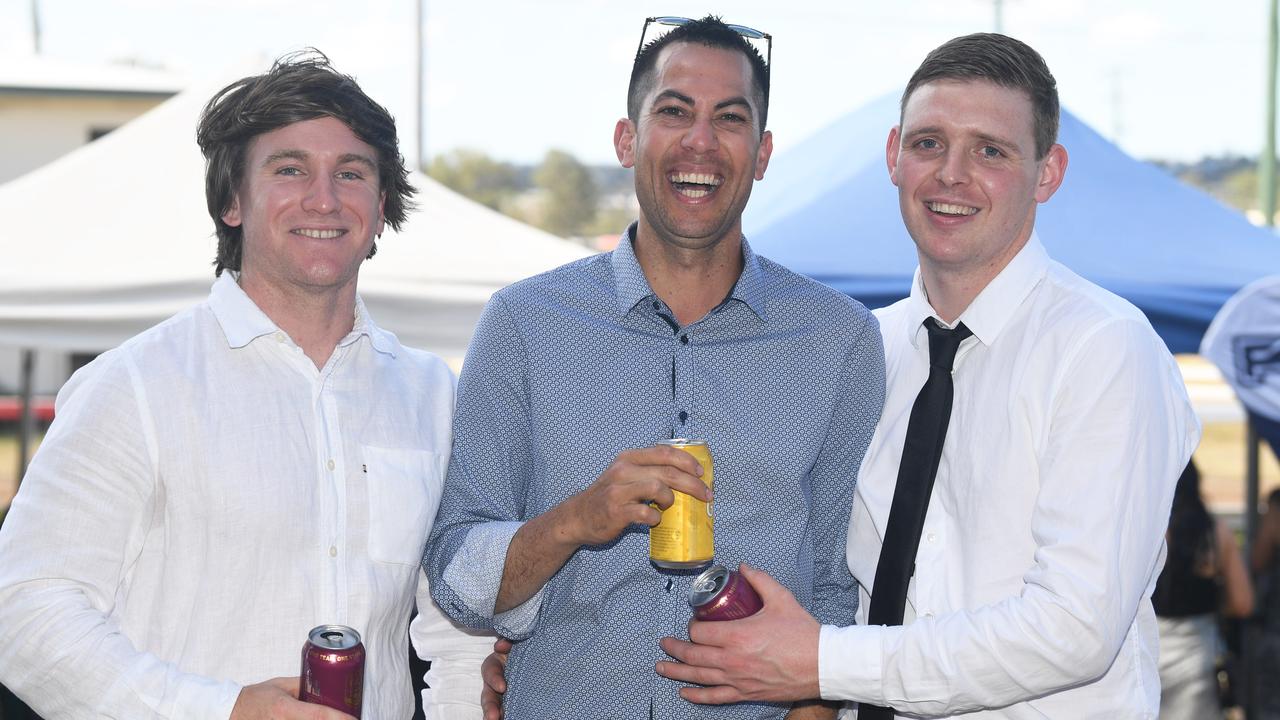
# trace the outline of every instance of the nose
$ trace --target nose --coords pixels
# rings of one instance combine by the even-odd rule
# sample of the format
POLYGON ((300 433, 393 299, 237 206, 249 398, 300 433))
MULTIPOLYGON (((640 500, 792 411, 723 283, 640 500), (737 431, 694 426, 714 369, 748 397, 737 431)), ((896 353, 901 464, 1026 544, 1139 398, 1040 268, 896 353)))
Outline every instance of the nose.
POLYGON ((964 183, 968 180, 969 175, 968 158, 964 152, 948 150, 942 158, 937 168, 936 177, 939 182, 946 186, 951 186, 964 183))
POLYGON ((697 154, 704 154, 718 149, 718 139, 710 118, 704 116, 694 117, 694 119, 682 138, 682 146, 687 149, 697 154))
POLYGON ((302 208, 306 211, 321 214, 332 214, 341 210, 341 204, 334 178, 326 174, 320 173, 314 175, 306 190, 302 203, 302 208))

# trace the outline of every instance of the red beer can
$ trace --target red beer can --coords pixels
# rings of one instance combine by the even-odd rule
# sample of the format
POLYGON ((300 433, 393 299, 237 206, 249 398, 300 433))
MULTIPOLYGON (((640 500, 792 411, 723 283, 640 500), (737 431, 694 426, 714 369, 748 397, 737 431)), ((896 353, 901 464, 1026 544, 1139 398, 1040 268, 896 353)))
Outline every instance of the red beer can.
POLYGON ((321 625, 311 630, 303 647, 299 699, 305 702, 322 705, 342 711, 357 718, 361 717, 365 652, 358 632, 344 625, 321 625))
POLYGON ((755 590, 737 570, 729 570, 723 565, 715 565, 702 573, 693 581, 689 597, 689 603, 696 619, 717 621, 741 619, 753 615, 763 607, 763 602, 755 590))

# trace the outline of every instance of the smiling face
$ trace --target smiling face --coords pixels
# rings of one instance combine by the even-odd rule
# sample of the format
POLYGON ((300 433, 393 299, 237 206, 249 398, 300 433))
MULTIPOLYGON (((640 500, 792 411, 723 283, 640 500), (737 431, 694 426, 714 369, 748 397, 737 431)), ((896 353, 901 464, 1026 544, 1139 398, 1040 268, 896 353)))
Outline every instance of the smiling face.
POLYGON ((886 153, 892 182, 898 187, 902 218, 917 247, 924 275, 943 273, 966 278, 971 284, 984 286, 1008 264, 1031 236, 1037 204, 1047 201, 1060 185, 1067 165, 1066 151, 1059 145, 1053 145, 1042 159, 1036 159, 1031 102, 1025 93, 983 80, 964 81, 942 80, 920 85, 906 101, 901 124, 890 132, 886 153))
POLYGON ((620 120, 615 131, 615 146, 622 166, 635 168, 636 193, 641 210, 638 239, 652 237, 675 247, 695 250, 711 247, 727 237, 737 240, 741 227, 741 214, 750 195, 752 181, 762 179, 773 146, 770 133, 760 133, 758 108, 752 98, 751 65, 741 52, 688 43, 674 43, 662 50, 654 66, 655 81, 640 106, 637 121, 620 120))
POLYGON ((228 225, 242 227, 244 240, 240 284, 255 301, 267 296, 340 292, 354 294, 358 269, 384 225, 382 211, 384 196, 380 188, 375 149, 360 140, 342 121, 326 117, 291 124, 256 137, 247 152, 244 175, 230 208, 221 216, 228 225))

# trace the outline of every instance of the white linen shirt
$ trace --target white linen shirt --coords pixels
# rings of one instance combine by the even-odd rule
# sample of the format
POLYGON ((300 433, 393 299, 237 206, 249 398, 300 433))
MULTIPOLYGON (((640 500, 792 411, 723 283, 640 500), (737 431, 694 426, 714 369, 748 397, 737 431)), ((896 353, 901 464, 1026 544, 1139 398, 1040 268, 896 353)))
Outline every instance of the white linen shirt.
POLYGON ((357 300, 355 325, 320 371, 292 340, 264 315, 227 272, 215 283, 209 299, 109 351, 74 375, 57 398, 57 417, 33 461, 0 533, 0 679, 44 717, 226 719, 243 685, 299 674, 301 648, 311 627, 329 622, 351 626, 361 634, 366 650, 364 718, 402 720, 414 712, 408 661, 409 616, 418 601, 413 643, 422 657, 444 657, 431 668, 437 702, 451 704, 463 697, 478 707, 478 666, 493 641, 456 630, 431 602, 418 560, 437 507, 450 446, 454 380, 446 364, 430 354, 401 346, 393 335, 376 327, 357 300))
MULTIPOLYGON (((1156 623, 1149 598, 1163 561, 1163 538, 1175 482, 1199 440, 1199 427, 1173 359, 1139 310, 1052 262, 1035 236, 958 318, 975 334, 963 343, 955 360, 953 410, 910 584, 903 627, 822 627, 818 647, 821 697, 891 705, 912 716, 945 716, 987 708, 966 718, 1156 718, 1159 702, 1156 623)), ((883 415, 859 473, 847 544, 849 567, 860 584, 859 623, 865 623, 911 408, 929 372, 928 337, 921 323, 933 315, 917 272, 910 297, 878 312, 884 338, 888 391, 883 415)))

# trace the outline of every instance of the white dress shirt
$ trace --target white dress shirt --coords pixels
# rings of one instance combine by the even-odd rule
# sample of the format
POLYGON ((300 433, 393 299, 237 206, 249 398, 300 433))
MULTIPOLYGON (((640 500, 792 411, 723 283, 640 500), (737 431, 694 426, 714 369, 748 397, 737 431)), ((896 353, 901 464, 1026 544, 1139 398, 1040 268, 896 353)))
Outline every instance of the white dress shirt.
POLYGON ((329 622, 351 626, 361 634, 366 651, 363 715, 368 720, 409 718, 414 711, 408 661, 409 617, 416 601, 420 614, 411 634, 420 655, 439 659, 430 672, 439 702, 454 703, 462 692, 478 707, 478 667, 493 640, 464 634, 442 618, 429 596, 418 561, 439 500, 451 439, 454 379, 446 365, 433 355, 401 346, 393 335, 374 326, 358 300, 355 324, 320 371, 292 340, 270 321, 226 273, 215 283, 209 300, 133 338, 76 373, 58 395, 56 419, 31 465, 0 533, 0 679, 45 718, 228 718, 242 685, 299 673, 301 648, 311 627, 329 622))
MULTIPOLYGON (((1163 561, 1163 538, 1175 482, 1199 440, 1199 427, 1173 359, 1139 310, 1050 260, 1035 236, 958 318, 975 334, 964 341, 955 360, 953 410, 910 584, 903 627, 822 627, 819 646, 821 696, 891 706, 910 716, 947 716, 990 707, 967 718, 1156 718, 1159 704, 1156 622, 1149 598, 1163 561)), ((884 338, 888 389, 883 415, 859 474, 847 545, 850 569, 861 585, 859 621, 865 623, 911 408, 928 374, 928 336, 921 323, 932 315, 918 271, 910 297, 878 312, 884 338)))

